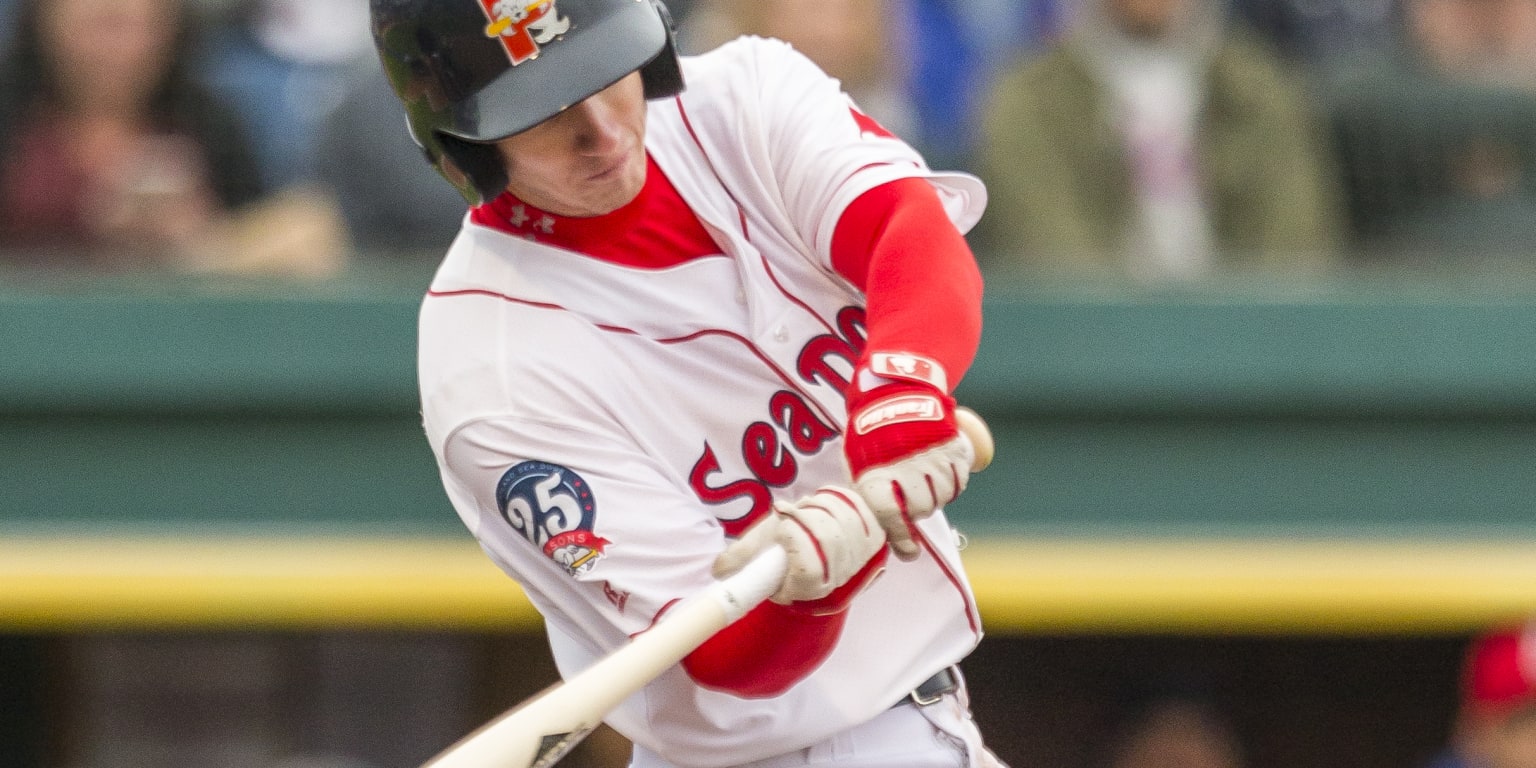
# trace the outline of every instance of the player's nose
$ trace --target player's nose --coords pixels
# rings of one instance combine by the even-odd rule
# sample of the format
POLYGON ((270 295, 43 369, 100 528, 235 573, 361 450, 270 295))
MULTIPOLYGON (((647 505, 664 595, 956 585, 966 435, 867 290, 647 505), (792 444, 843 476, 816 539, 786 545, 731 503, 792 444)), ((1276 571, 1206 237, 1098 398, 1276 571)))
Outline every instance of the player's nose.
POLYGON ((578 151, 589 154, 609 154, 622 143, 625 126, 620 114, 597 99, 588 99, 572 107, 566 113, 572 126, 572 136, 578 151))

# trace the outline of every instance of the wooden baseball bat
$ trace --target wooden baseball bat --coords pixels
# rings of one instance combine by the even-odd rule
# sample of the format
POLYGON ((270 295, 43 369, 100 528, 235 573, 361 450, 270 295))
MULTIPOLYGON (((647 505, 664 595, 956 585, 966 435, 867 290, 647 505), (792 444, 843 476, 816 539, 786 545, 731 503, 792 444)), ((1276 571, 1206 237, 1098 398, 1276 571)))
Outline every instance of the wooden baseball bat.
MULTIPOLYGON (((424 764, 422 768, 545 768, 553 765, 601 723, 603 717, 628 697, 680 661, 709 638, 762 602, 777 589, 787 567, 784 551, 775 545, 762 553, 739 572, 717 582, 671 609, 653 627, 565 682, 558 683, 477 729, 424 764)), ((988 427, 973 411, 960 407, 956 413, 958 425, 974 447, 973 471, 980 471, 990 464, 995 446, 988 427)))

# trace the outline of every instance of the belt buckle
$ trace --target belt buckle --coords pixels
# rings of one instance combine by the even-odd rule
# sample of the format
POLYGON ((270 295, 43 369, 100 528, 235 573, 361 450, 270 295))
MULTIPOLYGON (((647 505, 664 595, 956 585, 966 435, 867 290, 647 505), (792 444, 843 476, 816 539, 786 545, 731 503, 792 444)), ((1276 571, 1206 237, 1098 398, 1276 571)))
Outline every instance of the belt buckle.
POLYGON ((941 701, 944 696, 957 690, 958 686, 953 668, 945 668, 931 677, 909 693, 908 698, 919 707, 926 707, 941 701), (939 683, 930 688, 931 692, 926 694, 922 691, 933 682, 939 683))
POLYGON ((914 689, 909 695, 910 699, 919 707, 926 707, 936 703, 942 700, 946 692, 940 691, 928 696, 923 695, 920 691, 914 689))

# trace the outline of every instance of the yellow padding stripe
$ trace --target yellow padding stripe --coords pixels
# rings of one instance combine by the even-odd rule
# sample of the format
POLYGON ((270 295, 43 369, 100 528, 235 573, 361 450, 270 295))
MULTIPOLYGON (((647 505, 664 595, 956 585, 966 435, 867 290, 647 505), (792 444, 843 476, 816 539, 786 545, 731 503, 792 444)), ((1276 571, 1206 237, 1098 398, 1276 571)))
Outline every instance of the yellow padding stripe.
MULTIPOLYGON (((1536 609, 1536 542, 1320 541, 1211 540, 986 539, 966 549, 965 560, 990 632, 1386 633, 1460 631, 1536 609)), ((320 538, 89 538, 9 537, 0 541, 0 631, 72 631, 134 629, 389 627, 411 629, 535 629, 540 620, 518 587, 495 568, 472 540, 320 538)))
POLYGON ((1149 540, 1094 540, 988 541, 971 547, 964 553, 987 627, 999 631, 1269 633, 1411 633, 1467 631, 1493 621, 1536 611, 1536 541, 1435 541, 1149 540))
POLYGON ((412 628, 494 628, 539 627, 537 615, 516 584, 500 573, 472 540, 316 538, 182 538, 112 538, 92 539, 11 538, 0 543, 0 627, 25 630, 64 630, 102 628, 283 628, 373 626, 412 628))

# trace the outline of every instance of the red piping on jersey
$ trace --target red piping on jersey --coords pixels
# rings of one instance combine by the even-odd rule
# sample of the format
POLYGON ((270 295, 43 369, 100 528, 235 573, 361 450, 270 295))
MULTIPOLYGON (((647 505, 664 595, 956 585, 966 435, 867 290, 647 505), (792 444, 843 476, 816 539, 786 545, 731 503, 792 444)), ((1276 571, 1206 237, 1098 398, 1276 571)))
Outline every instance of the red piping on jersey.
MULTIPOLYGON (((678 344, 709 336, 721 336, 741 343, 786 385, 800 394, 809 402, 810 396, 782 369, 750 340, 733 332, 720 329, 706 329, 679 337, 657 338, 650 340, 663 344, 678 344)), ((484 289, 457 289, 447 291, 429 290, 426 295, 430 298, 450 298, 466 296, 484 296, 535 308, 571 312, 569 308, 556 304, 523 299, 484 289)), ((601 330, 629 335, 644 336, 640 332, 626 327, 596 323, 592 324, 601 330)))
MULTIPOLYGON (((473 295, 490 297, 535 308, 565 311, 571 311, 562 305, 519 298, 484 289, 458 289, 447 291, 428 290, 427 296, 433 298, 448 298, 473 295)), ((639 336, 639 332, 625 327, 594 323, 601 330, 639 336)))
POLYGON ((784 287, 773 270, 765 254, 760 252, 760 258, 765 271, 769 277, 771 282, 786 299, 803 309, 817 320, 826 331, 835 335, 836 331, 831 323, 814 310, 804 301, 784 287))
POLYGON ((961 597, 971 631, 979 636, 981 630, 979 621, 974 611, 972 600, 968 597, 960 579, 930 541, 928 537, 914 527, 915 538, 919 540, 961 597))
POLYGON ((632 640, 655 626, 665 614, 669 610, 675 605, 681 602, 683 598, 673 598, 665 603, 656 613, 646 627, 638 632, 628 636, 632 640))
MULTIPOLYGON (((695 144, 700 154, 705 160, 721 189, 737 208, 743 238, 750 243, 751 237, 745 208, 728 187, 716 168, 692 124, 680 96, 675 96, 674 100, 685 128, 695 144)), ((765 254, 759 252, 765 270, 774 286, 790 301, 800 307, 817 320, 828 333, 836 335, 834 327, 803 301, 785 289, 769 265, 765 254)), ((838 424, 839 420, 833 418, 820 402, 797 385, 793 387, 818 414, 828 424, 838 424)))
POLYGON ((692 124, 680 95, 673 98, 680 116, 686 130, 695 143, 721 188, 737 208, 739 221, 744 239, 750 240, 747 217, 745 208, 730 190, 710 159, 709 154, 705 151, 704 146, 692 124))
MULTIPOLYGON (((890 315, 886 305, 918 308, 896 314, 891 324, 897 330, 882 335, 871 322, 866 353, 882 348, 924 352, 940 361, 950 374, 951 387, 960 381, 974 356, 980 331, 981 279, 968 246, 949 220, 934 190, 925 179, 904 176, 864 191, 843 211, 834 230, 830 259, 834 270, 870 297, 881 297, 874 316, 890 315), (906 274, 953 274, 952 286, 902 283, 891 269, 875 271, 870 268, 875 263, 900 262, 906 274), (934 311, 920 309, 935 304, 954 307, 963 323, 957 330, 952 324, 931 322, 934 311)), ((723 190, 737 207, 744 237, 750 242, 745 208, 728 187, 711 160, 679 96, 674 101, 684 126, 723 190)), ((783 287, 762 253, 763 265, 773 284, 788 300, 806 310, 831 333, 831 324, 783 287)), ((890 163, 878 162, 861 166, 855 173, 890 163)), ((857 123, 862 114, 851 110, 857 123)))

